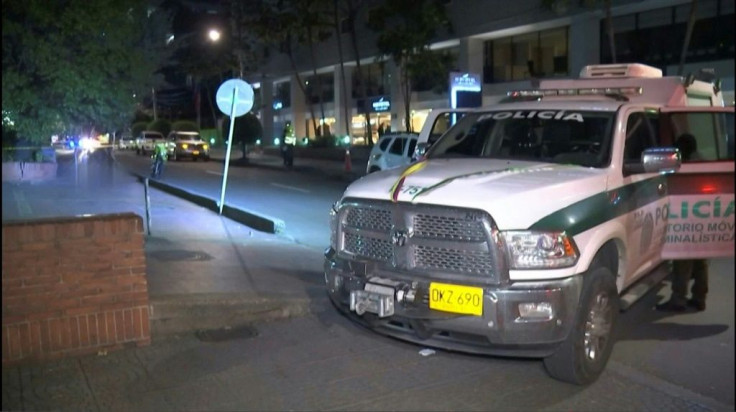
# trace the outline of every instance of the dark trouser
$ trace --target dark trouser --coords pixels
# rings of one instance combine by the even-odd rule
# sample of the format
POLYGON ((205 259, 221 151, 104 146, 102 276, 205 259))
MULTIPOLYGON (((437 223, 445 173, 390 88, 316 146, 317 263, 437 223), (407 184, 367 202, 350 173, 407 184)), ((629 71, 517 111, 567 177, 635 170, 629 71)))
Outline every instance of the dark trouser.
POLYGON ((687 301, 688 286, 691 279, 694 281, 691 290, 692 300, 704 304, 706 300, 706 295, 708 291, 708 264, 706 260, 676 260, 673 262, 672 285, 672 294, 671 301, 677 304, 685 304, 687 301))

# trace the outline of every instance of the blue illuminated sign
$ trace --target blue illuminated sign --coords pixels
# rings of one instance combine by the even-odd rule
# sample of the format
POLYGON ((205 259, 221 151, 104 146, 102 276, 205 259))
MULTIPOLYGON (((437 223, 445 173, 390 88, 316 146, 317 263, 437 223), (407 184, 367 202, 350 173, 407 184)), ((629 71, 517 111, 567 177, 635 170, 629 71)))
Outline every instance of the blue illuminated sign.
POLYGON ((383 96, 378 99, 371 102, 371 105, 374 112, 383 112, 390 111, 391 107, 391 105, 390 100, 383 96))
MULTIPOLYGON (((479 101, 482 102, 482 80, 480 74, 473 73, 451 72, 449 77, 450 91, 450 104, 451 108, 458 108, 458 91, 465 97, 463 101, 470 101, 474 102, 472 107, 477 107, 481 105, 475 102, 479 101), (478 93, 478 98, 471 98, 469 99, 467 95, 478 93)), ((472 106, 463 105, 460 107, 470 107, 472 106)))

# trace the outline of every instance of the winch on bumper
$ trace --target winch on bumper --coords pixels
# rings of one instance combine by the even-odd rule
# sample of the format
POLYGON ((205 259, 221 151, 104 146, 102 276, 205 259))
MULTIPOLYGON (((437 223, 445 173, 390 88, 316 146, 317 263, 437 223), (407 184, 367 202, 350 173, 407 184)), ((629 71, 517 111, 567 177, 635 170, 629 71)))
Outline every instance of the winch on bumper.
POLYGON ((558 280, 514 282, 499 286, 449 284, 445 280, 418 276, 397 271, 386 271, 371 263, 342 259, 330 247, 325 254, 325 281, 330 298, 339 309, 354 320, 381 333, 401 339, 435 347, 466 352, 508 356, 543 357, 550 355, 567 336, 573 324, 582 285, 581 275, 558 280), (440 309, 445 293, 459 294, 471 301, 464 313, 455 313, 440 309))

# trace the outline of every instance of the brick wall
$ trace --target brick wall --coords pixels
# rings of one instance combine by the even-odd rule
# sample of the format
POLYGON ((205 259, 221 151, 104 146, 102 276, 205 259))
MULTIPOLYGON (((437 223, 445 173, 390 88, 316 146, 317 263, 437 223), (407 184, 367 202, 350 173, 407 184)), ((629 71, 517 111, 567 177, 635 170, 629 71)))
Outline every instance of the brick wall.
POLYGON ((129 345, 150 344, 149 307, 142 219, 134 213, 71 217, 2 223, 2 363, 7 364, 28 360, 43 360, 116 349, 129 345))

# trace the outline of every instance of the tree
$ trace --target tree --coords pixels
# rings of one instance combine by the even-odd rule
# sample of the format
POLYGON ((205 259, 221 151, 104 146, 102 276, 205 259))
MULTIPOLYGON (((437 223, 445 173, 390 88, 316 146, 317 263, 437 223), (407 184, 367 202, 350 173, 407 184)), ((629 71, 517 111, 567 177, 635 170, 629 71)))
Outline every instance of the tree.
POLYGON ((147 96, 156 81, 155 73, 169 55, 165 42, 166 38, 168 14, 147 0, 102 0, 91 2, 80 0, 59 1, 27 0, 23 1, 3 1, 3 51, 2 106, 3 116, 12 119, 13 126, 21 137, 37 143, 47 143, 52 134, 90 132, 96 130, 116 130, 127 126, 132 118, 137 102, 147 96))
POLYGON ((421 59, 425 63, 441 56, 429 52, 430 42, 436 39, 442 30, 452 31, 452 25, 446 13, 444 2, 439 0, 392 0, 383 3, 370 11, 368 19, 368 27, 378 33, 377 46, 382 54, 391 58, 399 69, 399 78, 400 90, 404 101, 405 115, 405 123, 408 131, 412 132, 411 117, 411 90, 412 78, 417 77, 424 65, 414 63, 421 59))
MULTIPOLYGON (((242 159, 247 159, 247 145, 255 144, 258 139, 262 138, 263 132, 262 124, 257 116, 250 111, 241 117, 236 118, 234 125, 233 136, 233 142, 241 145, 242 155, 242 159)), ((223 135, 228 136, 230 124, 228 116, 223 123, 223 135)))

